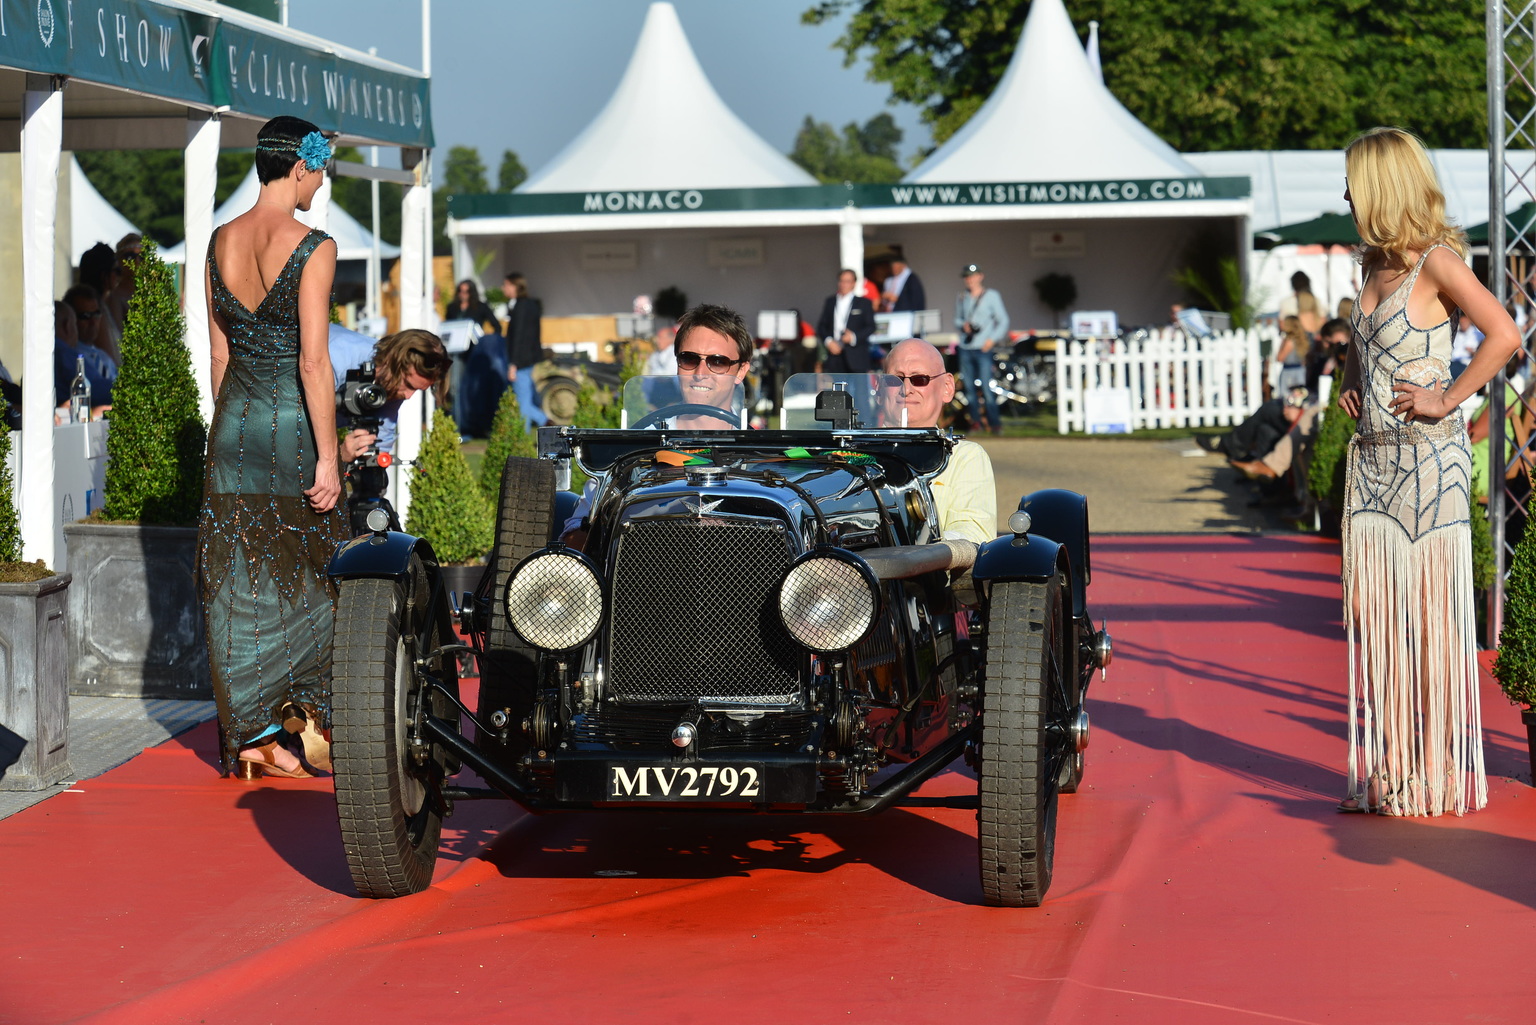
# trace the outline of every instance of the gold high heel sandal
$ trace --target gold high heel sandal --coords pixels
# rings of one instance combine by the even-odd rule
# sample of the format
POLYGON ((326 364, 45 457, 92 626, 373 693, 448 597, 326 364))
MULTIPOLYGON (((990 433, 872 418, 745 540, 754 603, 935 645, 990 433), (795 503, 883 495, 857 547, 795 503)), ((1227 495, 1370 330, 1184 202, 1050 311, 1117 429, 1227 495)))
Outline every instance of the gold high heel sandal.
POLYGON ((263 774, 287 779, 304 779, 313 778, 312 774, 306 771, 302 764, 295 770, 284 769, 276 763, 275 752, 278 745, 278 741, 270 741, 266 744, 240 749, 236 778, 246 782, 259 780, 263 774))
POLYGON ((318 726, 319 716, 316 710, 305 705, 287 703, 281 710, 283 728, 289 733, 298 735, 303 747, 303 760, 310 768, 325 772, 332 772, 332 761, 330 753, 330 738, 318 726))

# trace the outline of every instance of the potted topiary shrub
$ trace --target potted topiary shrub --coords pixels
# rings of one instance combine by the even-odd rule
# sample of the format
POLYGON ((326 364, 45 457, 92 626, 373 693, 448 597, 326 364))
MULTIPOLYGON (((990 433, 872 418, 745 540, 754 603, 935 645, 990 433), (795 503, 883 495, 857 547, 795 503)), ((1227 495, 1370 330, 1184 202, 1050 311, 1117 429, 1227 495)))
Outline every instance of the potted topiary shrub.
POLYGON ((71 692, 79 694, 165 698, 205 698, 211 696, 200 598, 196 585, 196 524, 200 506, 206 436, 185 338, 185 325, 172 272, 160 258, 148 238, 136 266, 136 285, 121 342, 122 363, 109 415, 103 508, 89 520, 64 526, 68 556, 77 578, 70 592, 71 638, 71 692))
POLYGON ((438 408, 411 471, 411 500, 405 525, 406 532, 429 540, 443 570, 444 581, 452 592, 474 589, 493 543, 493 506, 484 496, 461 450, 457 426, 444 410, 438 408))
POLYGON ((1078 296, 1078 290, 1073 276, 1054 272, 1050 272, 1034 280, 1033 285, 1041 302, 1053 311, 1059 328, 1061 314, 1075 302, 1078 296))
POLYGON ((1349 441, 1356 429, 1356 421, 1338 408, 1338 398, 1342 383, 1342 374, 1335 375, 1328 406, 1318 429, 1311 462, 1308 468, 1308 489, 1316 502, 1324 531, 1335 536, 1339 533, 1344 501, 1345 472, 1349 441))
POLYGON ((537 456, 537 437, 527 429, 514 389, 508 388, 503 393, 493 419, 479 476, 481 492, 494 510, 499 498, 502 477, 507 459, 513 456, 533 458, 537 456))
POLYGON ((0 790, 41 790, 71 775, 68 747, 68 594, 70 574, 56 574, 40 563, 21 563, 21 536, 12 493, 13 481, 8 461, 11 445, 10 433, 5 424, 5 399, 0 396, 0 790))
POLYGON ((1492 673, 1511 702, 1525 706, 1521 718, 1526 727, 1533 777, 1536 781, 1536 531, 1528 529, 1514 551, 1506 583, 1502 626, 1497 654, 1492 666, 1492 673))

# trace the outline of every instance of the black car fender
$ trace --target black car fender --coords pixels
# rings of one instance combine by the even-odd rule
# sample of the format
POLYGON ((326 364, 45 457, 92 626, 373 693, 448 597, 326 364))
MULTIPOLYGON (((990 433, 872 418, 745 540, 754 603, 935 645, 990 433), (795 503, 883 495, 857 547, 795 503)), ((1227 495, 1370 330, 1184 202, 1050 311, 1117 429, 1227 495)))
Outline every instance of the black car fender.
POLYGON ((1044 536, 1031 533, 1020 536, 1001 536, 981 546, 971 572, 972 580, 984 585, 1001 581, 1030 580, 1046 580, 1059 570, 1067 577, 1071 572, 1070 560, 1066 548, 1059 543, 1044 536))
POLYGON ((437 560, 429 541, 403 532, 389 531, 358 536, 341 544, 333 554, 327 567, 327 575, 334 579, 343 579, 363 577, 403 577, 408 571, 412 555, 419 553, 425 563, 436 566, 437 560))
MULTIPOLYGON (((1086 496, 1064 489, 1045 489, 1025 495, 1017 508, 1029 514, 1031 522, 1024 537, 1030 541, 1045 541, 1060 547, 1064 571, 1070 579, 1073 617, 1086 616, 1086 588, 1091 580, 1089 526, 1086 496)), ((1005 557, 1001 551, 992 557, 994 569, 985 569, 981 563, 987 552, 1002 542, 1013 552, 1018 548, 1013 544, 1020 539, 1006 535, 984 546, 973 575, 976 579, 1012 579, 1048 576, 1055 562, 1042 552, 1027 558, 1023 556, 1005 557), (1035 572, 1015 571, 1014 566, 1034 566, 1035 572)))

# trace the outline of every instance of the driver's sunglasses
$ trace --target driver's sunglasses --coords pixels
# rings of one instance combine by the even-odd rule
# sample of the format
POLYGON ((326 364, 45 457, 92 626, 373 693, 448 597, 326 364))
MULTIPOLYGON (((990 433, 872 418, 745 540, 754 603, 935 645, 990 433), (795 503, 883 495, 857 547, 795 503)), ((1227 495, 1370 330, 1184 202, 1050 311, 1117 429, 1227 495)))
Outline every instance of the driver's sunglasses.
POLYGON ((677 354, 677 364, 679 369, 688 372, 693 372, 699 369, 701 362, 714 374, 722 374, 745 361, 738 359, 734 360, 721 355, 705 355, 693 352, 684 351, 677 354))
POLYGON ((926 387, 935 380, 937 375, 919 374, 906 375, 888 374, 882 376, 882 383, 885 388, 899 389, 905 381, 918 388, 926 387))

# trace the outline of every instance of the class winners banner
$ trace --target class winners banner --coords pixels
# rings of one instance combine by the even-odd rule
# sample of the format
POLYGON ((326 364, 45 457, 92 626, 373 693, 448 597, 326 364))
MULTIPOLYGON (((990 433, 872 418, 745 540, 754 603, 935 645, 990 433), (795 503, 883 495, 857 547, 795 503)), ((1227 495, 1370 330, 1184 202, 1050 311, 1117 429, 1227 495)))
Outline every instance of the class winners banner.
POLYGON ((325 130, 392 144, 427 148, 432 145, 429 80, 307 46, 274 25, 273 31, 150 0, 0 0, 0 66, 42 74, 59 75, 213 109, 221 107, 262 119, 284 114, 306 118, 325 130))

